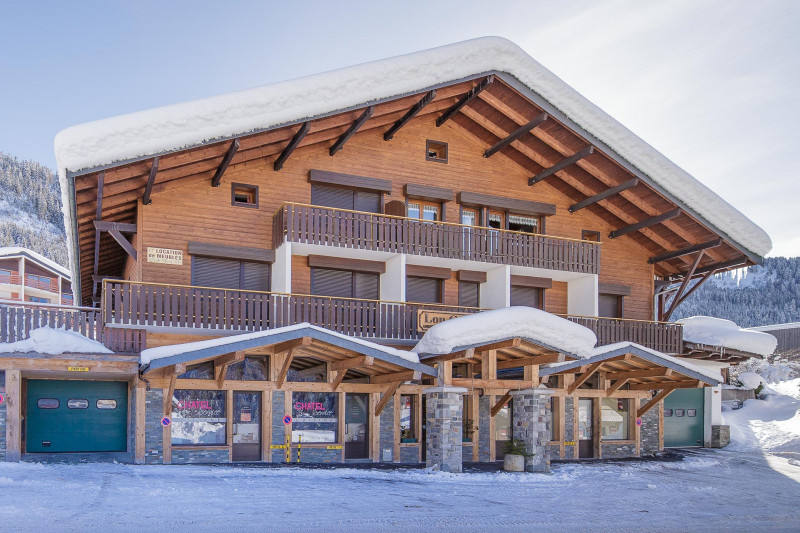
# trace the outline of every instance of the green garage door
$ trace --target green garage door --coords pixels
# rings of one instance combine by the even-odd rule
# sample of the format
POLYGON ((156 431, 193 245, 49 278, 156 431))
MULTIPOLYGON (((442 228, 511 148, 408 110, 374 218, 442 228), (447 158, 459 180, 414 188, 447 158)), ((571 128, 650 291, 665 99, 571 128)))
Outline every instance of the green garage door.
POLYGON ((127 450, 127 382, 93 381, 27 380, 27 420, 26 452, 123 452, 127 450))
POLYGON ((704 389, 677 389, 667 396, 664 401, 664 447, 682 447, 703 446, 704 438, 704 389))

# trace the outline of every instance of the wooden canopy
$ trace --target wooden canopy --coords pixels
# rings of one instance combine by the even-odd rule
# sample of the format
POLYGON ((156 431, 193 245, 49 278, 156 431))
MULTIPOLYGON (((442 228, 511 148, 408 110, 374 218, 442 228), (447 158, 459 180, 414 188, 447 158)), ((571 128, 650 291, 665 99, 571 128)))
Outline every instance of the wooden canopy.
POLYGON ((682 357, 701 360, 717 361, 726 363, 737 364, 748 360, 752 358, 763 359, 763 356, 755 353, 738 350, 731 348, 694 343, 684 341, 684 350, 682 357))
POLYGON ((761 259, 729 240, 680 201, 665 192, 608 147, 594 140, 569 118, 509 76, 494 72, 474 79, 420 89, 418 93, 372 102, 354 110, 336 111, 270 129, 106 166, 72 172, 76 227, 77 281, 81 288, 81 299, 86 305, 92 300, 93 276, 121 276, 126 255, 136 254, 124 233, 136 233, 136 206, 158 201, 158 193, 174 188, 184 180, 195 179, 209 187, 219 184, 228 166, 262 159, 278 172, 295 150, 314 146, 331 155, 347 150, 346 141, 358 131, 381 129, 387 141, 409 121, 435 121, 438 126, 446 124, 478 140, 486 148, 485 157, 503 158, 527 171, 531 188, 552 187, 573 202, 571 210, 588 209, 617 229, 607 237, 632 239, 648 251, 657 276, 682 278, 692 267, 692 254, 703 249, 705 253, 692 275, 753 264, 761 259))

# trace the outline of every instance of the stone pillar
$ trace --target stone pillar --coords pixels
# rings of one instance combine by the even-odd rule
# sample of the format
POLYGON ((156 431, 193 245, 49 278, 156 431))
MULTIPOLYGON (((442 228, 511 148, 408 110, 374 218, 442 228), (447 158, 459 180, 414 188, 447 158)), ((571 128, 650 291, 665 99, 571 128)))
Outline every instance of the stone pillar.
POLYGON ((511 392, 513 400, 512 418, 512 439, 524 441, 528 453, 535 454, 525 459, 525 471, 550 473, 550 455, 548 417, 550 395, 554 392, 543 386, 532 389, 527 389, 511 392))
POLYGON ((462 450, 463 394, 467 393, 467 389, 459 387, 436 387, 424 389, 423 392, 426 396, 427 440, 426 467, 440 470, 445 472, 462 473, 462 450))

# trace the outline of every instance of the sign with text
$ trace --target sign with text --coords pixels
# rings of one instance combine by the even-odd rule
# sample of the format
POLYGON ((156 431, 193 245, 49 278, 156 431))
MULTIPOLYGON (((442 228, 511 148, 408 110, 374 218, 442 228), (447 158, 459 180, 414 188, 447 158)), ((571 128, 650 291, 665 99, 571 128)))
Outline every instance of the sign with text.
POLYGON ((442 322, 468 314, 469 313, 453 312, 447 312, 431 310, 417 310, 417 331, 423 333, 435 325, 442 322))
POLYGON ((87 372, 89 371, 89 367, 69 366, 67 367, 68 372, 87 372))
POLYGON ((152 263, 176 265, 183 265, 183 250, 162 248, 147 247, 147 262, 152 263))

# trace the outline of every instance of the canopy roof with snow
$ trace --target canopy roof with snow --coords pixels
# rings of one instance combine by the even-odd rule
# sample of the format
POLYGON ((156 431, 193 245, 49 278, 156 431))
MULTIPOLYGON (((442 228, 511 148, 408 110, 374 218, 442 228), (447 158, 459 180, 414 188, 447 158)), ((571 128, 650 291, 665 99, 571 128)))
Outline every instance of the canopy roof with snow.
POLYGON ((678 320, 683 326, 683 340, 690 352, 693 350, 699 353, 714 352, 714 348, 721 349, 715 351, 727 351, 732 358, 760 357, 770 355, 775 351, 778 343, 777 338, 769 333, 741 328, 735 323, 729 320, 704 316, 695 316, 678 320))
MULTIPOLYGON (((579 201, 636 178, 634 186, 610 201, 596 203, 588 208, 618 227, 668 212, 674 215, 656 228, 627 234, 657 255, 696 245, 723 241, 707 252, 698 271, 759 263, 772 246, 768 235, 744 215, 531 58, 524 50, 502 38, 486 37, 262 87, 97 121, 68 128, 57 135, 55 144, 74 282, 81 287, 81 279, 92 276, 93 231, 88 231, 94 219, 99 172, 105 170, 106 197, 117 222, 135 222, 135 209, 151 174, 154 157, 160 156, 152 190, 156 195, 169 181, 211 175, 225 160, 234 138, 239 144, 230 164, 279 155, 303 122, 310 130, 298 147, 320 144, 327 148, 371 105, 372 113, 358 131, 388 127, 424 97, 426 103, 413 120, 433 120, 479 85, 485 90, 448 119, 447 124, 490 146, 533 118, 547 113, 546 122, 504 149, 509 158, 528 172, 539 172, 591 147, 595 150, 575 164, 556 173, 552 181, 560 192, 579 201)), ((657 275, 681 275, 690 265, 683 257, 674 257, 655 265, 657 275)), ((105 264, 121 270, 125 255, 109 241, 101 252, 105 264)), ((82 284, 84 300, 91 292, 82 284)))

